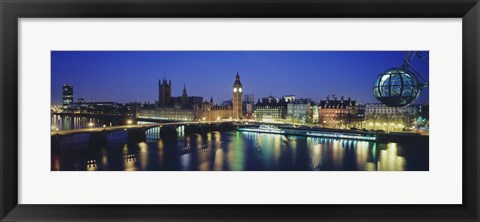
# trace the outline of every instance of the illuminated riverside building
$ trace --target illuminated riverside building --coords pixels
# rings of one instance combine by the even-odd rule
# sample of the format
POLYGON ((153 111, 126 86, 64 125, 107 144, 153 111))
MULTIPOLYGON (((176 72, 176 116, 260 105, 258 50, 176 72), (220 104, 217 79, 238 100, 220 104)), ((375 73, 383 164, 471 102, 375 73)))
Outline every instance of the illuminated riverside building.
POLYGON ((318 123, 319 121, 319 111, 318 107, 319 107, 317 103, 313 102, 310 103, 310 108, 312 117, 311 122, 314 123, 318 123))
POLYGON ((192 121, 196 120, 195 110, 191 109, 181 109, 173 107, 162 107, 164 108, 154 109, 148 109, 142 110, 138 113, 137 114, 137 118, 149 119, 158 120, 173 120, 192 121))
POLYGON ((203 102, 203 97, 197 96, 188 96, 187 89, 185 85, 181 96, 177 97, 171 97, 171 81, 167 82, 166 80, 159 82, 159 101, 157 101, 157 108, 153 109, 144 109, 140 108, 140 111, 136 111, 136 115, 140 118, 164 120, 198 121, 211 121, 229 119, 239 119, 243 118, 242 105, 243 88, 238 72, 233 85, 233 92, 231 104, 215 105, 212 97, 209 102, 207 101, 203 102))
POLYGON ((63 108, 67 108, 72 102, 73 104, 73 86, 68 84, 64 84, 63 86, 62 95, 62 102, 63 108))
POLYGON ((414 125, 416 117, 418 113, 418 107, 413 105, 402 107, 389 107, 383 104, 377 103, 371 104, 365 104, 365 122, 364 127, 368 129, 382 130, 387 131, 402 131, 414 125))
MULTIPOLYGON (((198 113, 198 119, 206 121, 228 120, 235 119, 243 119, 243 90, 243 86, 240 79, 238 71, 232 88, 233 93, 232 96, 232 101, 226 101, 221 104, 214 104, 212 97, 210 101, 206 101, 202 103, 201 112, 198 113)), ((253 94, 251 98, 253 99, 253 94)))
POLYGON ((258 101, 255 105, 254 112, 254 116, 257 121, 270 122, 285 122, 287 115, 287 103, 283 98, 279 101, 273 97, 271 95, 270 97, 264 98, 260 101, 260 98, 258 101))
POLYGON ((208 121, 212 121, 228 119, 233 119, 233 107, 229 105, 215 105, 213 102, 213 97, 212 99, 211 97, 210 102, 204 102, 202 106, 201 120, 208 121))
POLYGON ((171 93, 172 87, 172 83, 170 79, 168 82, 164 79, 161 81, 159 81, 159 99, 156 103, 156 107, 152 107, 146 106, 139 108, 141 110, 136 110, 136 116, 140 118, 162 120, 173 120, 192 121, 197 120, 197 118, 203 97, 193 96, 188 97, 186 85, 184 85, 183 91, 181 96, 177 97, 172 97, 171 93))
POLYGON ((326 100, 321 100, 318 106, 319 123, 323 126, 333 128, 347 128, 352 126, 356 121, 357 113, 356 104, 356 100, 351 100, 350 96, 346 101, 343 96, 338 100, 334 95, 332 100, 328 95, 326 100))

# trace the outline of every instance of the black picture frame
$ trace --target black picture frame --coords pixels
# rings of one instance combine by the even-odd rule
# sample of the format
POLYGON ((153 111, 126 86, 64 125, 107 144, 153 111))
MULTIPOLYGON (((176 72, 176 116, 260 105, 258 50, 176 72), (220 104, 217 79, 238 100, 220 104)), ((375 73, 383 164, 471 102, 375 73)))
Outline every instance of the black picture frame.
POLYGON ((479 100, 480 6, 477 0, 329 0, 244 0, 145 0, 141 1, 129 0, 110 1, 78 0, 0 0, 1 29, 0 122, 0 217, 2 221, 100 221, 109 220, 144 221, 149 220, 172 221, 188 221, 192 220, 205 221, 215 220, 224 221, 261 221, 265 220, 282 221, 368 221, 374 220, 387 221, 479 221, 479 167, 478 114, 479 100), (18 204, 18 91, 18 18, 46 18, 68 18, 85 17, 90 18, 151 17, 210 17, 214 18, 243 17, 275 18, 280 17, 331 17, 408 18, 440 18, 449 17, 462 18, 463 70, 462 78, 463 134, 463 204, 459 205, 30 205, 18 204))

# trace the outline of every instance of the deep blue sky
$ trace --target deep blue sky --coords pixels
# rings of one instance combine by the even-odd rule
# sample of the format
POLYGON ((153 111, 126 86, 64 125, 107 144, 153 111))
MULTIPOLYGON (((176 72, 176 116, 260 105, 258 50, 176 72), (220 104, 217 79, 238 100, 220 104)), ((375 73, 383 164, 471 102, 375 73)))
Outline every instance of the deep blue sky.
MULTIPOLYGON (((372 86, 375 79, 383 70, 402 65, 404 52, 400 51, 51 51, 52 78, 51 93, 52 104, 61 104, 62 84, 72 84, 74 88, 74 101, 81 97, 87 100, 124 102, 137 101, 143 102, 147 101, 154 102, 158 97, 158 80, 165 77, 172 80, 172 96, 181 96, 184 82, 186 84, 188 95, 203 96, 206 100, 213 96, 216 103, 231 98, 233 81, 238 70, 244 89, 244 94, 254 94, 255 99, 271 95, 277 97, 292 95, 320 100, 333 93, 339 98, 343 95, 364 103, 376 102, 372 92, 372 86)), ((416 61, 416 66, 427 80, 429 75, 428 66, 416 61)), ((422 103, 428 102, 428 87, 422 93, 417 102, 422 103)))

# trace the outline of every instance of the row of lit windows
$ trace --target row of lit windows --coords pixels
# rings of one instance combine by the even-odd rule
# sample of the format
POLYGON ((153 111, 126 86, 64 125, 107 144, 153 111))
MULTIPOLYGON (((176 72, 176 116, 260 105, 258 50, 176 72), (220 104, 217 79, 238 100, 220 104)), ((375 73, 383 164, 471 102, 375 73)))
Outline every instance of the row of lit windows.
POLYGON ((343 115, 339 114, 341 115, 335 114, 324 114, 320 116, 325 117, 346 117, 346 115, 343 115))
POLYGON ((324 110, 326 111, 321 111, 321 113, 350 113, 348 111, 344 111, 334 110, 324 110))

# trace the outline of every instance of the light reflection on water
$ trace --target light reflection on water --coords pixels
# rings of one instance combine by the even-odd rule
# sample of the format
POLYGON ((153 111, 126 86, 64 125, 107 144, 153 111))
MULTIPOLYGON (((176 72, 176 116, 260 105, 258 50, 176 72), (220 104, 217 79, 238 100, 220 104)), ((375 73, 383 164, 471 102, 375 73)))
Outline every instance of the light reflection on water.
POLYGON ((109 126, 122 125, 126 123, 124 119, 113 118, 109 119, 95 118, 75 116, 75 117, 68 116, 52 115, 51 118, 51 130, 59 129, 60 130, 64 130, 84 128, 93 127, 100 127, 104 125, 109 126))
POLYGON ((428 170, 428 143, 423 145, 413 144, 402 145, 397 143, 378 143, 366 141, 346 140, 341 140, 313 137, 287 136, 281 135, 231 131, 220 132, 216 131, 199 134, 191 134, 187 135, 182 131, 177 131, 177 136, 159 137, 161 129, 155 128, 147 132, 147 142, 135 142, 127 140, 127 132, 115 132, 110 134, 106 146, 100 146, 89 143, 88 136, 75 136, 71 138, 63 138, 60 144, 61 148, 61 153, 52 153, 52 170, 103 170, 126 171, 145 170, 155 171, 162 170, 241 171, 308 171, 312 170, 325 171, 339 170, 348 171, 354 171, 359 170, 376 171, 428 170))

